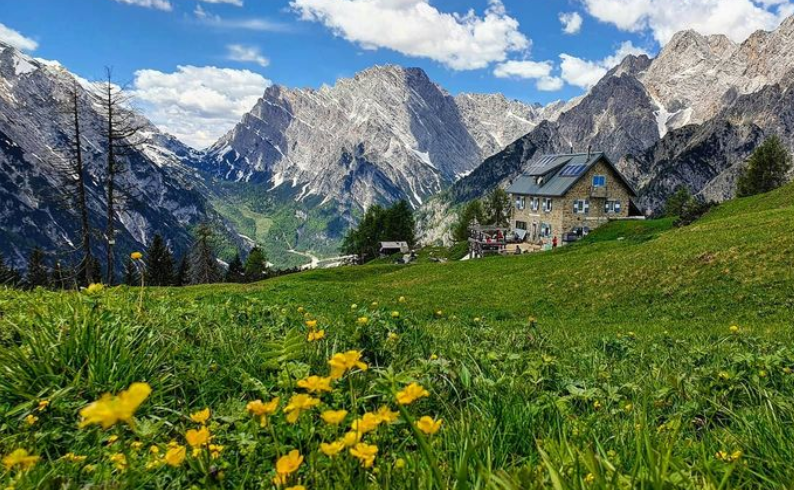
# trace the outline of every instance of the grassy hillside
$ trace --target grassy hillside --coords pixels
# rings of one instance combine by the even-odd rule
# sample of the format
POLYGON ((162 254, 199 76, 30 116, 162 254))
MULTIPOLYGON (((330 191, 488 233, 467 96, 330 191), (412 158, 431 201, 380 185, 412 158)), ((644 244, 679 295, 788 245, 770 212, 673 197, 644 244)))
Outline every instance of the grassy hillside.
MULTIPOLYGON (((271 488, 275 477, 284 487, 329 488, 789 488, 794 478, 794 373, 794 295, 794 186, 770 194, 726 203, 688 228, 672 229, 669 222, 615 223, 591 235, 586 242, 545 254, 406 266, 383 265, 309 272, 246 286, 212 286, 178 289, 115 289, 92 293, 0 292, 0 455, 23 449, 41 458, 38 462, 7 459, 0 485, 18 488, 191 488, 271 488), (81 410, 106 392, 116 393, 143 380, 153 391, 136 409, 134 423, 77 428, 81 410), (213 446, 201 445, 200 424, 188 416, 208 406, 212 410, 207 425, 213 446), (340 426, 328 424, 319 415, 328 410, 348 410, 340 426), (353 366, 336 379, 309 379, 309 375, 327 376, 339 365, 353 366), (414 401, 404 390, 413 381, 428 391, 414 401), (259 416, 267 407, 249 402, 278 398, 273 414, 259 416), (360 363, 333 355, 352 350, 361 353, 360 363), (308 388, 328 382, 329 391, 309 392, 308 388), (308 334, 323 329, 323 338, 309 341, 308 334), (294 449, 295 460, 276 462, 294 449)), ((109 405, 109 411, 130 407, 128 395, 109 405)))

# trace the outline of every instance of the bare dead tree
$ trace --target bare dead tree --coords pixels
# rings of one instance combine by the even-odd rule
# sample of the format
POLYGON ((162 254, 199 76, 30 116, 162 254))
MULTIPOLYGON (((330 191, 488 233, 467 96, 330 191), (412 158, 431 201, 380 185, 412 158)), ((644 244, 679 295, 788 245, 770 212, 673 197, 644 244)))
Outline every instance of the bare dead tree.
POLYGON ((107 283, 112 285, 114 278, 114 251, 116 231, 116 220, 127 199, 131 198, 133 189, 126 188, 119 182, 119 177, 128 170, 126 159, 141 148, 146 143, 142 133, 146 124, 130 109, 130 97, 124 89, 113 82, 112 69, 106 68, 106 79, 95 85, 94 96, 98 109, 104 119, 104 136, 106 147, 106 165, 105 180, 107 206, 105 238, 107 247, 106 264, 107 283))

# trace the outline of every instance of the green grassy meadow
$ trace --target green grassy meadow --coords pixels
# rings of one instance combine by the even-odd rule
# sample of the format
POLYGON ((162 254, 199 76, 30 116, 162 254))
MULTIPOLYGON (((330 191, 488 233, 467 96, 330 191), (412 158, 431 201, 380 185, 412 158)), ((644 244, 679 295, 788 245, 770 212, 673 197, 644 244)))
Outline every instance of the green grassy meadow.
POLYGON ((0 456, 22 449, 39 460, 5 459, 0 471, 0 488, 277 488, 326 488, 487 489, 695 488, 716 489, 793 488, 794 472, 794 185, 768 194, 725 203, 689 227, 673 228, 670 220, 612 223, 575 245, 547 253, 461 262, 378 265, 307 272, 249 285, 224 285, 171 289, 112 288, 97 292, 0 291, 0 456), (78 428, 82 409, 108 392, 116 394, 137 382, 148 382, 152 391, 126 423, 78 428), (310 391, 310 375, 330 376, 334 354, 360 351, 360 364, 329 380, 329 390, 310 391), (195 441, 202 425, 189 416, 210 407, 207 444, 195 441), (406 386, 415 381, 428 393, 403 405, 406 386), (327 424, 320 415, 327 410, 348 411, 340 425, 327 424), (262 417, 249 402, 276 399, 273 412, 262 417), (322 330, 324 337, 309 341, 308 334, 322 330))

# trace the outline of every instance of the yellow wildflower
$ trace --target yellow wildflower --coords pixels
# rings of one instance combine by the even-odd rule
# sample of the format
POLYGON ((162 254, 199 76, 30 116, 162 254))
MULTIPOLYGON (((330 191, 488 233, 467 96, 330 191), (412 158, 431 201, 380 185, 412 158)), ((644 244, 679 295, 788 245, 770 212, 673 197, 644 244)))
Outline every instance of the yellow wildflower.
POLYGON ((373 465, 378 450, 377 446, 364 443, 357 443, 354 447, 350 449, 350 454, 358 459, 361 463, 363 467, 368 468, 373 465))
POLYGON ((406 466, 406 462, 405 461, 403 458, 399 458, 395 460, 394 465, 395 469, 401 469, 405 467, 406 466))
POLYGON ((368 317, 359 317, 357 320, 357 324, 360 326, 362 326, 366 325, 369 321, 368 317))
POLYGON ((194 422, 204 425, 209 420, 211 412, 209 408, 205 408, 205 409, 198 411, 194 413, 190 414, 190 419, 194 422))
POLYGON ((277 409, 280 399, 278 396, 269 402, 265 403, 258 399, 250 402, 246 405, 246 409, 252 414, 257 416, 268 415, 274 414, 277 409))
POLYGON ((595 400, 593 404, 593 408, 596 410, 599 410, 602 406, 601 402, 599 400, 595 400))
POLYGON ((397 402, 401 405, 407 405, 412 403, 419 398, 429 396, 429 392, 420 385, 414 382, 397 393, 396 398, 397 402))
POLYGON ((358 307, 358 305, 354 303, 355 304, 351 304, 350 309, 352 310, 356 310, 358 307))
POLYGON ((118 441, 119 437, 119 436, 114 434, 114 435, 109 436, 106 441, 108 445, 111 445, 118 441))
POLYGON ((2 461, 6 469, 10 470, 16 467, 26 470, 32 467, 40 460, 39 456, 30 455, 27 450, 19 448, 15 450, 8 455, 4 457, 2 461))
POLYGON ((416 427, 421 431, 426 434, 431 435, 435 434, 439 431, 443 421, 441 419, 435 420, 428 416, 422 416, 416 423, 416 427))
POLYGON ((730 377, 729 373, 723 371, 718 374, 719 379, 724 380, 728 380, 730 377))
POLYGON ((480 317, 476 317, 472 320, 476 323, 478 323, 482 320, 481 319, 480 317))
POLYGON ((130 446, 131 446, 132 449, 136 451, 141 449, 143 445, 144 444, 140 441, 133 441, 130 446))
POLYGON ((190 446, 194 448, 200 447, 208 444, 211 437, 209 431, 206 426, 202 426, 199 430, 191 429, 187 431, 185 437, 190 446))
POLYGON ((435 316, 437 317, 441 317, 443 316, 443 312, 442 310, 438 310, 435 312, 435 316))
POLYGON ((298 450, 293 450, 289 453, 279 458, 276 463, 276 478, 274 478, 274 482, 276 485, 285 483, 288 476, 298 470, 304 458, 299 452, 298 450))
POLYGON ((149 452, 155 455, 159 454, 160 450, 160 448, 159 447, 155 445, 151 445, 149 449, 149 452))
POLYGON ((50 405, 50 401, 45 399, 46 400, 41 400, 38 404, 38 408, 37 406, 38 411, 43 411, 50 405))
POLYGON ((115 464, 117 470, 124 471, 127 467, 128 463, 126 457, 123 453, 114 453, 109 458, 111 462, 115 464))
POLYGON ((352 350, 344 353, 336 353, 328 362, 331 368, 330 378, 337 379, 344 375, 346 371, 356 368, 363 370, 368 368, 367 364, 361 361, 361 351, 352 350))
POLYGON ((311 331, 308 333, 307 340, 310 342, 317 341, 323 339, 325 336, 325 330, 319 330, 317 331, 311 331))
POLYGON ((327 424, 332 425, 338 425, 343 421, 346 416, 348 412, 345 410, 327 410, 321 413, 321 417, 327 424))
POLYGON ((346 447, 351 447, 357 443, 360 442, 362 435, 361 433, 354 431, 349 431, 343 436, 342 441, 346 447))
POLYGON ((392 332, 389 332, 388 336, 388 340, 392 341, 396 341, 400 338, 399 337, 396 333, 392 332))
POLYGON ((767 376, 767 372, 764 370, 760 370, 758 374, 759 376, 759 377, 763 378, 767 376))
POLYGON ((406 302, 406 298, 404 296, 400 296, 399 298, 399 302, 401 303, 405 303, 406 302))
POLYGON ((627 412, 627 413, 632 411, 633 409, 633 404, 631 403, 627 403, 624 407, 624 411, 627 412))
POLYGON ((167 450, 163 458, 164 460, 169 466, 176 467, 180 466, 184 461, 186 457, 186 447, 182 445, 178 445, 167 450))
POLYGON ((31 426, 35 424, 39 419, 39 418, 31 414, 30 414, 25 417, 25 421, 27 424, 31 426))
POLYGON ((739 327, 736 325, 732 325, 731 327, 730 325, 729 331, 734 334, 737 334, 739 331, 739 327))
POLYGON ((336 455, 342 451, 346 446, 344 440, 340 440, 330 443, 321 443, 320 448, 321 452, 327 456, 332 457, 336 455))
POLYGON ((141 252, 139 252, 135 251, 137 252, 133 252, 130 254, 130 258, 133 260, 141 260, 143 256, 141 252))
POLYGON ((316 328, 318 323, 317 320, 307 320, 305 323, 306 326, 310 329, 314 329, 316 328))
POLYGON ((295 486, 288 487, 284 490, 306 490, 306 487, 303 485, 293 485, 295 486))
POLYGON ((377 301, 375 301, 371 303, 371 307, 376 308, 380 305, 379 304, 377 301))
POLYGON ((381 422, 381 417, 373 413, 366 412, 362 417, 355 420, 351 423, 351 428, 352 430, 362 434, 365 434, 374 430, 378 427, 381 422))
POLYGON ((88 473, 93 473, 95 470, 97 465, 89 464, 83 467, 82 471, 88 473))
POLYGON ((298 394, 292 396, 288 404, 283 410, 287 414, 286 418, 289 423, 296 423, 302 411, 308 410, 320 403, 320 400, 305 394, 298 394))
POLYGON ((585 477, 584 479, 585 483, 590 484, 591 484, 595 481, 595 477, 592 473, 588 473, 585 477))
POLYGON ((390 424, 396 421, 399 417, 399 412, 393 411, 392 412, 388 406, 381 406, 376 413, 379 418, 380 418, 381 422, 390 424))
POLYGON ((80 455, 76 455, 76 454, 72 452, 69 452, 60 458, 68 462, 81 462, 86 460, 88 456, 80 455))
POLYGON ((430 360, 435 361, 433 360, 438 360, 438 355, 436 354, 432 354, 431 353, 430 360))
POLYGON ((215 444, 210 444, 209 446, 210 454, 212 459, 216 459, 220 457, 220 455, 224 448, 224 446, 215 444))
POLYGON ((133 383, 127 390, 123 391, 116 396, 108 394, 103 395, 100 399, 92 403, 80 410, 80 414, 83 419, 80 423, 81 428, 93 424, 101 425, 105 430, 120 421, 130 423, 135 412, 151 393, 151 387, 146 383, 133 383))
POLYGON ((400 317, 400 313, 397 311, 393 311, 392 310, 391 317, 395 319, 400 317))
POLYGON ((93 294, 100 293, 104 288, 103 284, 99 283, 92 283, 85 289, 86 293, 91 294, 93 294))
POLYGON ((301 306, 297 308, 298 313, 302 313, 306 310, 301 306))

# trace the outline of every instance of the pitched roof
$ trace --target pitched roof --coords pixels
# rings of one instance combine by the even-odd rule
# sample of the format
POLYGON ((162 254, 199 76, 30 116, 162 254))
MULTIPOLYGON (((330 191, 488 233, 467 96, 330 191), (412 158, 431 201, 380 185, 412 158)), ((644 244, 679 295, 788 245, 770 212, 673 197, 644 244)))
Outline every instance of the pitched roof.
POLYGON ((634 197, 636 193, 633 188, 604 153, 580 153, 574 154, 545 155, 532 165, 518 178, 512 184, 506 191, 512 194, 557 197, 565 195, 572 186, 577 182, 599 161, 604 161, 615 172, 634 197))

